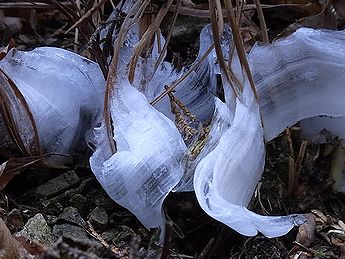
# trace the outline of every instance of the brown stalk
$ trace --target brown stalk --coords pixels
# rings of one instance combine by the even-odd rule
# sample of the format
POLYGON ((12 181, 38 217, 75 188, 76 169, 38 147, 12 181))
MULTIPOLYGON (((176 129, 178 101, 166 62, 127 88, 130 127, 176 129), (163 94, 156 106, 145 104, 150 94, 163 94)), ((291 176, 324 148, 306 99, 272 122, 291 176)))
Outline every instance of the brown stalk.
POLYGON ((269 43, 268 32, 267 33, 267 28, 265 20, 262 9, 260 2, 260 0, 254 0, 257 9, 260 25, 261 29, 262 37, 263 42, 268 43, 269 43))
POLYGON ((290 197, 293 193, 295 188, 294 184, 295 182, 295 163, 294 158, 290 156, 289 159, 289 175, 288 182, 287 193, 290 197))
POLYGON ((298 158, 297 156, 296 162, 293 157, 289 156, 289 175, 288 186, 287 191, 288 195, 292 195, 294 191, 298 188, 300 175, 301 170, 302 166, 302 162, 305 154, 307 145, 307 141, 305 139, 301 144, 299 151, 298 158))
POLYGON ((287 128, 286 131, 287 138, 290 151, 292 157, 294 158, 294 151, 292 138, 291 133, 291 129, 289 128, 287 128))
POLYGON ((217 25, 219 32, 220 32, 218 36, 221 37, 224 27, 224 20, 223 16, 222 7, 220 0, 213 0, 215 1, 211 1, 213 6, 213 8, 212 12, 210 7, 211 17, 211 19, 217 17, 217 25), (216 11, 216 16, 215 15, 215 8, 217 12, 216 11))
MULTIPOLYGON (((4 2, 1 2, 0 5, 0 9, 52 9, 55 7, 44 1, 37 1, 33 2, 23 1, 8 1, 4 2)), ((66 4, 70 5, 70 3, 68 2, 63 2, 63 4, 66 4)))
POLYGON ((161 51, 157 61, 155 65, 153 75, 154 75, 162 61, 164 57, 167 50, 167 48, 171 38, 173 28, 174 28, 178 15, 178 11, 181 5, 182 0, 178 0, 176 5, 174 13, 173 20, 169 28, 168 34, 164 45, 162 51, 161 51))
POLYGON ((190 126, 190 124, 187 118, 192 122, 196 120, 195 116, 190 112, 184 104, 180 101, 170 92, 168 95, 169 97, 171 108, 172 113, 175 115, 175 122, 177 127, 179 131, 184 137, 185 141, 189 139, 193 136, 197 134, 197 130, 190 126))
POLYGON ((146 7, 149 4, 150 0, 138 0, 132 7, 128 13, 121 27, 117 38, 114 44, 114 52, 113 57, 111 63, 109 67, 109 72, 107 77, 107 81, 105 94, 104 105, 104 109, 103 114, 108 140, 112 153, 116 153, 117 150, 115 141, 113 139, 113 132, 111 116, 110 109, 110 99, 112 95, 113 90, 116 85, 117 81, 117 75, 118 71, 117 70, 120 52, 120 50, 126 38, 127 33, 133 23, 140 17, 139 15, 143 13, 143 11, 146 7), (133 16, 134 14, 134 18, 130 18, 133 16))
MULTIPOLYGON (((55 0, 45 0, 46 3, 50 3, 51 4, 59 11, 68 18, 71 22, 75 23, 80 18, 78 14, 80 10, 74 1, 69 1, 71 2, 67 5, 55 0)), ((99 65, 105 78, 107 77, 108 71, 108 64, 105 56, 101 49, 98 41, 91 41, 90 53, 95 59, 99 65)), ((81 25, 79 29, 79 30, 82 35, 84 39, 91 39, 94 32, 94 29, 92 24, 85 22, 82 27, 81 25)))
MULTIPOLYGON (((152 23, 154 16, 155 15, 151 12, 150 11, 152 8, 152 4, 149 4, 144 13, 139 20, 139 40, 142 39, 143 36, 152 23)), ((147 39, 149 42, 149 44, 146 44, 146 48, 143 51, 145 54, 142 55, 145 56, 150 52, 151 48, 152 45, 154 41, 154 37, 153 36, 149 39, 147 39)))
POLYGON ((173 223, 171 221, 167 221, 165 225, 165 231, 163 245, 162 249, 162 253, 160 259, 168 259, 170 254, 170 244, 172 231, 173 227, 173 223))
MULTIPOLYGON (((192 7, 181 6, 179 9, 179 14, 184 15, 192 16, 202 18, 209 18, 211 17, 210 10, 206 9, 190 8, 192 7)), ((277 5, 261 5, 262 8, 267 9, 273 8, 288 7, 305 7, 309 5, 307 4, 279 4, 277 5)), ((247 11, 256 9, 256 8, 255 4, 248 4, 243 6, 243 11, 247 11)), ((222 12, 224 17, 228 17, 228 13, 226 9, 222 9, 222 12)), ((172 6, 169 11, 173 13, 176 6, 177 5, 172 5, 172 6)))
POLYGON ((76 28, 81 26, 87 20, 96 12, 106 3, 110 0, 101 0, 101 1, 90 9, 81 17, 79 19, 72 27, 68 29, 65 33, 66 34, 72 30, 76 28))
POLYGON ((253 92, 256 99, 258 99, 258 96, 256 91, 254 82, 250 69, 243 43, 241 37, 240 31, 238 25, 237 27, 236 19, 233 8, 232 1, 230 0, 224 0, 230 24, 230 26, 232 30, 234 41, 241 64, 244 68, 246 72, 249 81, 253 92))
POLYGON ((302 162, 305 154, 307 145, 307 141, 305 139, 301 144, 298 156, 295 163, 295 174, 296 172, 295 182, 294 184, 296 188, 298 187, 300 175, 301 170, 302 166, 302 162))
POLYGON ((1 96, 0 111, 2 116, 6 122, 5 124, 9 133, 10 133, 12 139, 16 144, 23 154, 29 156, 38 156, 42 155, 42 152, 38 132, 34 118, 30 109, 24 97, 16 85, 5 72, 0 69, 0 80, 4 82, 0 90, 0 98, 1 96), (23 143, 23 138, 18 131, 12 110, 10 96, 8 96, 12 94, 14 99, 21 104, 28 119, 32 128, 33 136, 32 143, 29 148, 23 143))
POLYGON ((171 92, 182 82, 196 69, 198 68, 207 57, 214 47, 214 44, 212 44, 198 62, 194 63, 191 67, 182 77, 177 80, 169 87, 163 92, 152 100, 150 103, 152 106, 156 104, 165 96, 171 92))
POLYGON ((129 69, 128 78, 130 82, 133 82, 134 78, 135 71, 138 60, 140 56, 143 52, 152 38, 155 32, 157 32, 162 21, 171 6, 173 2, 173 0, 168 0, 168 1, 165 5, 165 6, 160 9, 155 19, 155 20, 149 27, 143 35, 139 42, 134 50, 134 53, 132 58, 130 62, 129 69))
POLYGON ((242 84, 241 84, 225 61, 221 47, 220 35, 222 34, 222 30, 220 30, 219 25, 221 26, 223 25, 216 20, 218 20, 223 16, 219 17, 215 10, 216 8, 214 1, 215 0, 209 0, 209 6, 211 14, 211 21, 212 31, 217 58, 220 66, 233 90, 234 94, 238 97, 243 88, 242 84))

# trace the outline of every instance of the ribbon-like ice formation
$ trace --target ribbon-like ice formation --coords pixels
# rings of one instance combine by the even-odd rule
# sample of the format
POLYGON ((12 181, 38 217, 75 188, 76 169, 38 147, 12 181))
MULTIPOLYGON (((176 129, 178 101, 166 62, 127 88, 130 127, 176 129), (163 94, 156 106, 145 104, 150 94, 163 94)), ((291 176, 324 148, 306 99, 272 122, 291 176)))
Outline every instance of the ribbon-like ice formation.
MULTIPOLYGON (((212 217, 245 235, 254 235, 259 231, 269 237, 284 235, 294 226, 303 223, 303 216, 296 215, 271 217, 258 215, 246 209, 263 172, 265 155, 264 139, 269 140, 274 138, 286 128, 301 120, 319 115, 340 116, 345 114, 345 106, 340 105, 345 94, 343 71, 345 64, 345 52, 342 47, 345 42, 345 33, 323 30, 315 30, 302 28, 287 38, 267 45, 256 44, 249 55, 249 59, 259 98, 258 104, 251 91, 246 78, 239 69, 235 51, 233 68, 244 84, 244 90, 240 99, 234 97, 231 92, 229 83, 223 80, 223 87, 226 103, 211 95, 215 92, 215 73, 221 73, 221 78, 225 78, 217 66, 214 52, 204 61, 198 70, 192 73, 184 84, 176 88, 176 95, 197 115, 199 122, 206 121, 213 114, 208 138, 204 147, 194 161, 187 163, 183 157, 188 155, 188 150, 174 124, 168 97, 154 108, 147 102, 164 90, 163 85, 173 83, 181 74, 174 71, 170 64, 163 62, 153 76, 151 68, 157 59, 157 51, 156 42, 151 59, 140 59, 138 77, 131 85, 127 79, 125 68, 130 59, 135 42, 127 42, 123 48, 119 67, 122 67, 111 103, 112 118, 114 123, 114 138, 117 144, 118 152, 113 156, 105 143, 105 133, 104 124, 95 131, 98 143, 97 149, 90 161, 92 170, 109 195, 116 201, 133 212, 146 227, 163 226, 164 217, 161 211, 162 203, 167 194, 182 180, 178 186, 177 191, 190 190, 192 176, 194 172, 194 188, 201 207, 212 217), (214 100, 211 105, 204 100, 214 100), (152 79, 142 84, 145 78, 152 79)), ((205 27, 201 34, 199 58, 212 42, 210 27, 205 27)), ((222 39, 223 52, 227 54, 232 42, 227 27, 222 39)), ((128 37, 138 40, 136 32, 128 37)))
MULTIPOLYGON (((117 153, 112 154, 108 147, 104 123, 94 131, 97 148, 90 161, 91 168, 105 190, 115 201, 132 211, 146 227, 164 226, 164 216, 162 212, 162 203, 171 190, 184 191, 194 189, 201 207, 212 217, 245 235, 254 235, 259 231, 270 237, 284 235, 294 226, 303 222, 303 217, 296 215, 271 217, 258 215, 248 210, 248 205, 263 171, 265 154, 264 139, 271 140, 286 128, 303 119, 306 134, 314 135, 323 127, 342 137, 343 118, 315 117, 319 115, 336 116, 345 116, 345 106, 340 105, 345 94, 343 71, 345 64, 343 45, 345 41, 345 33, 324 30, 300 29, 287 38, 267 45, 255 45, 248 57, 259 96, 258 104, 241 70, 235 52, 233 68, 245 86, 240 99, 234 97, 229 84, 217 65, 214 50, 190 76, 176 88, 175 97, 183 102, 197 117, 194 127, 211 119, 210 132, 203 148, 193 161, 188 161, 189 151, 174 123, 175 115, 170 111, 170 99, 166 96, 154 107, 148 103, 163 91, 165 85, 170 85, 189 69, 177 73, 168 62, 162 62, 155 73, 153 69, 158 59, 158 49, 156 41, 150 58, 139 58, 136 76, 131 84, 127 78, 127 65, 138 40, 138 34, 134 26, 121 50, 118 79, 110 103, 117 153), (225 102, 215 97, 217 85, 216 73, 221 75, 225 102)), ((104 81, 98 66, 94 63, 70 52, 54 48, 39 48, 30 52, 10 51, 4 60, 0 62, 2 84, 12 78, 17 88, 1 90, 11 102, 11 112, 25 147, 29 150, 33 146, 32 137, 33 128, 21 103, 15 100, 14 96, 19 89, 30 109, 37 128, 41 148, 46 152, 69 153, 80 145, 81 138, 91 126, 98 123, 104 95, 104 81)), ((196 63, 212 43, 211 29, 208 25, 201 33, 201 46, 196 63)), ((227 56, 232 43, 230 31, 227 27, 222 38, 223 54, 227 56)))
MULTIPOLYGON (((12 49, 0 63, 2 91, 1 93, 7 105, 6 110, 11 111, 5 115, 13 118, 13 122, 19 132, 19 137, 24 144, 25 151, 32 150, 35 145, 33 138, 39 138, 37 150, 43 153, 54 153, 71 154, 81 151, 80 147, 85 146, 85 134, 92 134, 91 130, 95 127, 103 108, 103 99, 105 82, 98 64, 74 53, 59 48, 41 47, 29 52, 12 49), (37 131, 37 136, 33 136, 35 127, 37 131), (32 115, 32 120, 27 119, 32 115)), ((4 116, 4 108, 1 115, 4 116)), ((40 155, 34 154, 27 152, 31 155, 40 155)))
MULTIPOLYGON (((136 70, 136 75, 132 84, 127 79, 127 66, 138 38, 137 28, 134 27, 128 34, 127 39, 121 51, 118 69, 119 76, 112 98, 110 108, 114 125, 114 137, 118 151, 112 155, 105 140, 106 136, 104 122, 95 132, 97 148, 90 161, 91 168, 97 178, 106 191, 114 200, 134 213, 146 227, 164 227, 164 217, 162 211, 162 203, 170 191, 180 182, 185 170, 185 156, 187 148, 173 121, 175 117, 171 111, 168 97, 164 98, 155 108, 150 105, 148 99, 151 100, 165 90, 163 86, 170 84, 181 76, 186 70, 175 72, 170 63, 163 62, 154 74, 153 68, 158 59, 157 41, 154 45, 151 57, 144 59, 140 58, 136 70), (140 89, 144 94, 140 93, 140 89)), ((214 108, 213 95, 216 85, 216 78, 212 66, 214 62, 209 56, 189 78, 176 88, 175 96, 183 101, 186 105, 197 117, 196 124, 211 118, 214 108)), ((210 35, 200 51, 204 51, 212 44, 210 35)))
POLYGON ((279 40, 269 45, 255 45, 249 55, 250 63, 259 98, 260 111, 262 116, 266 140, 271 140, 286 128, 304 119, 314 117, 318 115, 341 116, 345 114, 345 106, 341 105, 345 92, 345 77, 342 76, 344 72, 345 62, 345 51, 344 49, 345 35, 344 31, 315 30, 313 29, 301 28, 293 34, 285 39, 279 40))
MULTIPOLYGON (((233 57, 232 68, 244 86, 243 95, 236 99, 227 80, 218 66, 214 50, 175 90, 174 96, 183 103, 196 117, 193 127, 200 128, 201 124, 211 120, 210 132, 200 153, 191 160, 189 149, 194 142, 185 143, 174 122, 175 118, 170 106, 170 100, 166 95, 154 108, 149 102, 163 92, 165 85, 170 85, 186 72, 188 67, 179 72, 166 62, 159 64, 156 72, 154 68, 159 56, 157 39, 154 44, 151 56, 147 58, 139 58, 133 83, 128 81, 127 66, 139 39, 135 25, 127 35, 127 39, 121 50, 118 68, 118 77, 110 102, 110 108, 117 150, 115 154, 110 151, 104 122, 100 118, 104 95, 104 81, 99 67, 94 63, 68 51, 54 48, 39 48, 30 52, 10 51, 4 60, 0 61, 0 82, 3 86, 0 92, 9 101, 10 115, 20 134, 24 147, 28 150, 34 146, 33 139, 34 123, 39 137, 39 146, 46 152, 69 153, 80 146, 81 140, 91 127, 101 122, 101 126, 94 131, 97 148, 90 160, 92 170, 103 187, 114 200, 134 213, 146 227, 164 227, 164 216, 162 212, 162 203, 170 191, 189 191, 194 189, 201 207, 212 217, 245 235, 254 235, 259 231, 269 237, 284 235, 294 226, 303 222, 303 216, 296 215, 271 217, 255 214, 247 208, 263 171, 265 155, 264 138, 268 141, 274 138, 286 128, 301 120, 306 135, 316 135, 323 127, 343 138, 345 106, 341 105, 345 93, 343 72, 345 65, 345 52, 343 48, 345 33, 325 30, 300 29, 287 38, 266 45, 256 44, 248 56, 259 98, 257 103, 242 70, 235 51, 233 57), (225 102, 217 98, 217 74, 221 76, 225 102), (32 114, 32 122, 27 114, 26 103, 32 114), (25 100, 14 98, 20 93, 25 100), (334 117, 315 117, 320 114, 334 117)), ((195 62, 198 62, 213 42, 210 26, 206 26, 201 33, 199 54, 195 62)), ((225 27, 222 43, 224 58, 228 59, 233 40, 229 28, 225 27)))

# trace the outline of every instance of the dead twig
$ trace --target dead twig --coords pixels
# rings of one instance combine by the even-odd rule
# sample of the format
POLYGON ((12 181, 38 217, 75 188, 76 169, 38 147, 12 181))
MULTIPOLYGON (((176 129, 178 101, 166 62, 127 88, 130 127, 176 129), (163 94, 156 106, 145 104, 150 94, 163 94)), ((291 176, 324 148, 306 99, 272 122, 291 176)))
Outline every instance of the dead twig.
POLYGON ((287 191, 288 195, 292 195, 295 190, 296 192, 297 186, 298 188, 299 182, 300 174, 302 166, 302 162, 305 154, 307 145, 307 140, 303 140, 299 150, 298 158, 297 156, 296 162, 292 157, 289 157, 289 178, 287 191))
POLYGON ((86 12, 72 27, 68 29, 65 33, 66 34, 72 30, 80 26, 87 20, 97 11, 106 3, 110 0, 101 0, 101 1, 86 12))
POLYGON ((287 128, 286 131, 287 138, 290 151, 292 158, 294 159, 295 156, 294 155, 293 140, 292 142, 291 129, 289 128, 287 128))
MULTIPOLYGON (((210 18, 211 16, 210 10, 206 9, 190 8, 192 7, 181 6, 179 9, 179 14, 184 15, 202 18, 210 18)), ((277 8, 286 7, 306 7, 310 4, 279 4, 277 5, 262 5, 260 6, 264 9, 277 8)), ((248 11, 256 9, 256 8, 255 4, 248 4, 243 6, 243 11, 248 11)), ((228 16, 228 13, 226 9, 222 9, 223 16, 226 17, 228 16)), ((176 6, 172 5, 169 11, 174 12, 176 6)))
MULTIPOLYGON (((226 77, 226 78, 231 86, 235 96, 239 97, 242 90, 243 90, 243 86, 236 77, 229 66, 226 65, 221 47, 221 42, 220 37, 223 32, 223 21, 220 22, 219 20, 223 19, 223 16, 219 14, 216 10, 219 11, 219 7, 215 4, 214 0, 209 0, 209 7, 212 15, 211 16, 211 21, 212 31, 215 47, 215 49, 218 61, 220 66, 226 77)), ((219 0, 216 1, 220 4, 219 0)))
POLYGON ((256 99, 258 99, 258 96, 255 87, 254 81, 252 76, 244 47, 241 36, 239 28, 236 22, 236 18, 234 13, 234 9, 231 0, 224 0, 225 4, 231 29, 232 29, 234 42, 241 64, 244 68, 251 86, 253 92, 256 99))
POLYGON ((194 71, 198 68, 207 57, 214 47, 214 44, 212 44, 198 62, 194 63, 190 68, 182 77, 177 80, 169 87, 163 92, 152 100, 150 103, 151 105, 155 105, 156 104, 163 98, 168 94, 171 92, 182 82, 194 71))
POLYGON ((167 221, 165 225, 165 230, 164 241, 163 245, 162 252, 160 259, 168 259, 170 254, 170 245, 171 233, 173 225, 174 224, 170 221, 167 221))
POLYGON ((105 123, 109 146, 113 154, 117 152, 116 144, 113 138, 113 129, 110 108, 110 99, 117 82, 118 66, 120 51, 126 38, 127 33, 133 24, 139 19, 146 7, 150 2, 150 0, 138 0, 132 7, 129 11, 119 31, 118 36, 114 44, 114 52, 113 57, 111 63, 109 67, 109 72, 107 78, 107 82, 104 103, 104 107, 103 116, 105 123))
POLYGON ((198 257, 198 259, 202 259, 206 258, 206 257, 210 250, 215 240, 215 238, 211 238, 209 242, 207 244, 203 249, 198 257))
POLYGON ((263 42, 268 43, 269 43, 268 33, 267 32, 267 28, 265 20, 263 13, 261 3, 260 5, 260 0, 254 0, 258 14, 260 25, 261 29, 262 37, 263 42))
POLYGON ((158 59, 155 65, 153 74, 152 76, 154 75, 162 61, 164 57, 167 50, 167 48, 171 38, 173 28, 174 28, 178 15, 178 11, 180 7, 181 3, 181 0, 178 0, 177 4, 176 5, 174 14, 172 23, 171 23, 166 40, 166 41, 161 51, 158 59))
POLYGON ((295 163, 295 173, 296 171, 295 184, 293 184, 297 187, 298 187, 300 174, 302 166, 302 162, 304 157, 307 145, 307 141, 305 139, 302 143, 300 147, 299 153, 295 163))
POLYGON ((138 60, 143 51, 154 34, 155 33, 159 30, 159 27, 162 21, 169 9, 173 2, 173 0, 169 0, 159 11, 154 22, 153 22, 145 32, 134 50, 134 53, 132 58, 130 62, 129 69, 128 78, 130 82, 133 82, 134 78, 135 71, 138 60))
POLYGON ((289 175, 288 182, 287 193, 290 197, 292 195, 294 191, 295 175, 295 163, 294 158, 290 156, 289 159, 289 175))
POLYGON ((117 248, 113 246, 108 244, 102 237, 101 235, 96 232, 89 220, 87 222, 88 228, 86 228, 86 231, 93 237, 97 240, 105 247, 109 249, 115 255, 121 258, 128 258, 129 253, 129 249, 128 248, 124 249, 117 248))

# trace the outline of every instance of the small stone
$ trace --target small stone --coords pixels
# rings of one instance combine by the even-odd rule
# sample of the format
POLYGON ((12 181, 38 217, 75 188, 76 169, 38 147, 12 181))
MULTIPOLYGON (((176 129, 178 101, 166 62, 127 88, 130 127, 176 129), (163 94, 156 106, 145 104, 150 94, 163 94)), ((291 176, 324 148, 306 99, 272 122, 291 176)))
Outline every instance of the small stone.
POLYGON ((21 231, 16 234, 17 237, 22 236, 31 241, 37 242, 46 246, 51 246, 53 243, 53 239, 51 230, 47 223, 42 214, 37 214, 32 218, 30 218, 21 231))
POLYGON ((101 235, 101 236, 105 241, 109 243, 110 242, 114 239, 119 235, 119 230, 118 230, 114 228, 110 229, 106 231, 104 231, 101 235))
POLYGON ((52 227, 54 225, 55 225, 58 219, 59 218, 53 215, 47 215, 45 216, 46 218, 47 224, 52 227))
POLYGON ((76 208, 72 207, 66 207, 60 215, 58 219, 58 222, 69 223, 73 223, 71 224, 77 225, 81 227, 86 227, 87 225, 85 221, 81 216, 76 208))
POLYGON ((87 233, 84 228, 75 225, 69 224, 61 224, 57 225, 54 225, 53 230, 52 232, 57 241, 57 239, 62 236, 67 237, 69 237, 81 239, 88 239, 88 237, 87 233))
POLYGON ((80 182, 80 178, 78 176, 75 171, 69 171, 65 173, 53 179, 52 179, 45 183, 39 186, 35 191, 36 194, 46 197, 54 196, 64 192, 64 191, 69 189, 80 182))
POLYGON ((103 230, 106 228, 108 221, 108 216, 104 208, 98 206, 90 213, 89 217, 90 221, 94 228, 99 230, 103 230))
POLYGON ((74 207, 77 208, 79 212, 83 215, 85 215, 89 204, 89 202, 87 198, 80 194, 76 194, 69 200, 69 204, 74 207))

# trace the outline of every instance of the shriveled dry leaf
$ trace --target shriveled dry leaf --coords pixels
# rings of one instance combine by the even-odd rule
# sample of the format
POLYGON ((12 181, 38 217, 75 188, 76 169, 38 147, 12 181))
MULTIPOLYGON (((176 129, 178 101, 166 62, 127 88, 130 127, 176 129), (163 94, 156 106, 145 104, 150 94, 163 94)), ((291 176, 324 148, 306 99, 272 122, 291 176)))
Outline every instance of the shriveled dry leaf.
POLYGON ((20 249, 21 256, 26 256, 28 257, 33 256, 37 256, 43 254, 46 250, 46 249, 43 245, 36 242, 29 241, 29 240, 22 236, 17 236, 19 237, 15 237, 15 238, 18 242, 20 249))
POLYGON ((11 39, 7 46, 4 48, 0 50, 0 60, 1 60, 7 55, 8 51, 12 50, 11 49, 15 47, 15 43, 13 39, 11 39))
POLYGON ((328 4, 323 5, 323 8, 318 12, 314 13, 310 16, 302 18, 298 20, 285 29, 284 31, 277 36, 277 38, 284 37, 289 35, 296 31, 298 29, 304 27, 323 29, 336 29, 336 18, 334 14, 332 5, 327 3, 328 4))
POLYGON ((0 259, 15 259, 19 258, 19 253, 17 243, 15 239, 12 236, 10 232, 1 218, 0 219, 0 259))
POLYGON ((316 217, 312 214, 306 214, 305 217, 306 221, 301 225, 299 227, 298 232, 296 238, 296 242, 297 244, 290 250, 289 255, 290 258, 307 258, 305 254, 301 250, 301 245, 307 248, 309 247, 314 240, 316 223, 315 224, 315 219, 316 217))
POLYGON ((0 190, 4 189, 6 186, 14 176, 20 173, 20 171, 32 165, 41 161, 45 158, 49 156, 51 156, 51 154, 46 154, 46 155, 34 157, 14 158, 12 158, 8 160, 0 165, 0 190))
POLYGON ((297 242, 306 246, 307 247, 313 242, 315 234, 315 225, 316 227, 315 220, 315 216, 312 214, 306 214, 305 216, 306 220, 299 228, 298 233, 296 239, 297 242))

